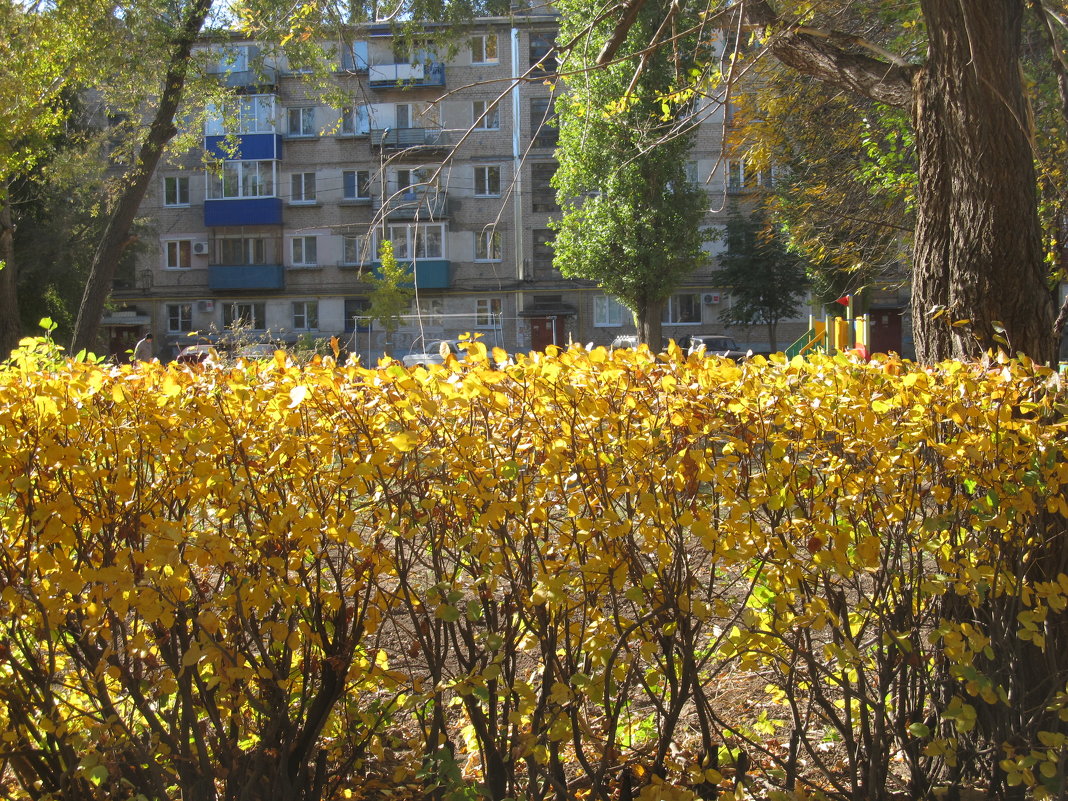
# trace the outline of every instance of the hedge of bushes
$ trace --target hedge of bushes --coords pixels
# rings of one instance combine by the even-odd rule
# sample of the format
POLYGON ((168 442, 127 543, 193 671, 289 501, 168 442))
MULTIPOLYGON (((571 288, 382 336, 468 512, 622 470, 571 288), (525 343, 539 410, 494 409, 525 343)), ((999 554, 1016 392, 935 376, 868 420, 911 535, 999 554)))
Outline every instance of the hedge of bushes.
POLYGON ((37 341, 0 369, 0 745, 5 795, 18 799, 333 799, 369 796, 384 782, 443 798, 703 798, 820 792, 858 801, 978 784, 999 796, 1063 797, 1068 736, 1068 405, 1058 376, 1030 363, 945 364, 925 369, 891 359, 861 364, 844 357, 734 363, 668 353, 571 349, 492 370, 484 346, 473 344, 466 363, 423 369, 267 362, 200 370, 174 366, 111 367, 63 360, 37 341))

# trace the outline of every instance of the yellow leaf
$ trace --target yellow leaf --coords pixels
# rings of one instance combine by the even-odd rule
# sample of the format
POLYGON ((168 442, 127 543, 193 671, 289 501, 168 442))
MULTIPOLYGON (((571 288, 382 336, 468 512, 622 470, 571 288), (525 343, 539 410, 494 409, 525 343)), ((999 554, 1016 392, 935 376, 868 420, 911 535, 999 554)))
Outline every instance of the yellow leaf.
POLYGON ((418 432, 412 431, 407 431, 396 435, 390 439, 390 442, 396 450, 403 452, 410 451, 415 448, 418 443, 419 437, 418 432))

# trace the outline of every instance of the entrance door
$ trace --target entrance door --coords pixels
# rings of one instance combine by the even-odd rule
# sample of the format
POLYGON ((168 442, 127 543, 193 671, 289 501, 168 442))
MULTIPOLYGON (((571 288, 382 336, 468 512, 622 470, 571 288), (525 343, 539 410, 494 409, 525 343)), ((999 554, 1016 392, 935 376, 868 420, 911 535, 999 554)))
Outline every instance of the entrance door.
POLYGON ((543 317, 539 318, 531 318, 531 348, 535 351, 543 351, 550 345, 555 344, 560 346, 564 345, 563 330, 563 319, 559 317, 543 317))
POLYGON ((873 353, 888 353, 892 351, 900 354, 902 349, 902 309, 875 309, 870 312, 870 346, 869 350, 873 353))

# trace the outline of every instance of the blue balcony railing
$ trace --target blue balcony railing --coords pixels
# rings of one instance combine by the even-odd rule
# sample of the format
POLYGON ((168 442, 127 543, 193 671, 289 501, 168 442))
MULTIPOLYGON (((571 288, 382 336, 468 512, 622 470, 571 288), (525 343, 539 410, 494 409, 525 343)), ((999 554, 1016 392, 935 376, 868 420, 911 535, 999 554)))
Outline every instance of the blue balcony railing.
POLYGON ((263 198, 213 199, 204 201, 204 223, 206 227, 260 225, 282 225, 282 199, 275 197, 263 198))
MULTIPOLYGON (((403 286, 411 287, 418 285, 419 289, 447 289, 451 287, 451 261, 443 259, 424 259, 415 262, 415 282, 406 282, 403 286)), ((375 261, 372 266, 373 271, 376 276, 380 276, 380 262, 375 261)), ((412 264, 401 259, 397 259, 410 273, 412 264)))
POLYGON ((239 290, 279 290, 284 288, 284 279, 285 271, 283 265, 272 264, 270 265, 212 265, 208 267, 209 289, 216 291, 239 290))
POLYGON ((244 133, 246 134, 218 135, 209 135, 204 137, 204 150, 214 158, 225 160, 246 160, 251 161, 278 160, 282 159, 283 137, 275 133, 244 133))

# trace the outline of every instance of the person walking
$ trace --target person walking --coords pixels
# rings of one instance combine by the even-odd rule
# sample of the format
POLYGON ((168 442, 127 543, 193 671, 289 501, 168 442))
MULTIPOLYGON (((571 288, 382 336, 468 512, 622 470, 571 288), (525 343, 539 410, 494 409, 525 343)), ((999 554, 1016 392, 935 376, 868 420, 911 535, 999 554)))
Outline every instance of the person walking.
POLYGON ((153 333, 148 333, 141 340, 137 342, 134 348, 131 361, 134 363, 151 361, 153 357, 153 333))

